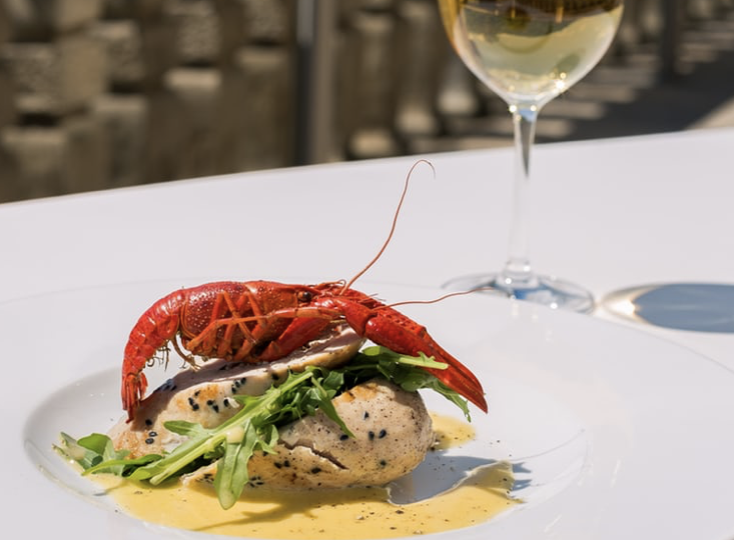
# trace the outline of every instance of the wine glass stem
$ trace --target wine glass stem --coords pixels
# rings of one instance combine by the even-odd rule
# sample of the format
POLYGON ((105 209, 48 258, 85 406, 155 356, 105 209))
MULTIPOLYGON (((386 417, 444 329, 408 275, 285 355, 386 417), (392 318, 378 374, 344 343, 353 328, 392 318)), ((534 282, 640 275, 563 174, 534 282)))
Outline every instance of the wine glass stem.
POLYGON ((534 140, 538 109, 536 105, 524 106, 513 105, 509 108, 513 116, 515 153, 516 157, 514 187, 514 201, 509 246, 509 256, 501 274, 501 281, 508 286, 524 288, 531 288, 535 286, 537 278, 533 271, 527 254, 528 250, 527 214, 530 185, 530 155, 534 140))

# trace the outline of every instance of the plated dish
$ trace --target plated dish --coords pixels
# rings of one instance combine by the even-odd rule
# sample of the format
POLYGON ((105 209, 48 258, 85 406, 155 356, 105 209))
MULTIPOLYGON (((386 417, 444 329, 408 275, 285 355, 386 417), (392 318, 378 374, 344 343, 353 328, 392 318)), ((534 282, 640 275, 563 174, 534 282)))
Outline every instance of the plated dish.
MULTIPOLYGON (((734 496, 734 435, 727 428, 734 405, 734 374, 722 366, 676 345, 591 318, 483 296, 462 296, 431 305, 400 307, 408 314, 430 328, 431 333, 479 376, 488 391, 489 416, 473 410, 477 439, 444 458, 452 460, 454 471, 491 460, 509 460, 517 477, 514 495, 525 501, 494 520, 462 531, 462 538, 513 538, 580 537, 602 539, 624 536, 716 539, 734 534, 729 505, 734 496)), ((143 523, 120 513, 98 486, 76 475, 50 448, 61 430, 80 435, 109 427, 122 416, 119 400, 119 365, 128 330, 145 305, 183 283, 155 282, 62 292, 0 304, 0 321, 8 340, 5 411, 7 442, 1 453, 10 471, 1 501, 9 511, 7 531, 29 536, 52 534, 64 538, 90 531, 102 537, 169 538, 207 538, 205 534, 170 529, 143 523)), ((435 298, 442 291, 365 282, 359 288, 391 301, 435 298)), ((418 469, 411 487, 419 498, 455 483, 456 475, 437 476, 418 469)), ((449 405, 426 395, 429 408, 443 414, 456 415, 449 405)), ((450 538, 451 532, 431 536, 450 538)))

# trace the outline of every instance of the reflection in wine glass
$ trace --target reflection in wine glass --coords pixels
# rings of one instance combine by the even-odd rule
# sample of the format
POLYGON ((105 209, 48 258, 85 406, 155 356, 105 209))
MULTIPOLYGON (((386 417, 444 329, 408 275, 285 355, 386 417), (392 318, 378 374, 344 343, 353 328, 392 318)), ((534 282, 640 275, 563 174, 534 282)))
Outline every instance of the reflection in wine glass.
POLYGON ((443 22, 449 38, 460 58, 480 80, 507 103, 514 122, 516 156, 513 217, 508 261, 498 274, 465 277, 453 280, 446 285, 454 289, 493 288, 513 297, 580 312, 593 310, 594 300, 590 293, 571 283, 534 273, 527 255, 526 215, 530 183, 530 151, 534 139, 537 116, 544 105, 577 82, 595 66, 607 50, 619 25, 623 9, 623 0, 438 0, 443 22))

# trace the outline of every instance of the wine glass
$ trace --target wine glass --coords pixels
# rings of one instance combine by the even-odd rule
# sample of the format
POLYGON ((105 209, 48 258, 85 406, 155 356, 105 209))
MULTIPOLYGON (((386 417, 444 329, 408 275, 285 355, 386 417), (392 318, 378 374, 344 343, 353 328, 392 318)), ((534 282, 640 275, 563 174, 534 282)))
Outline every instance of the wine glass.
POLYGON ((530 156, 538 114, 543 106, 577 82, 595 66, 607 50, 618 28, 623 13, 623 0, 438 0, 444 27, 455 50, 466 65, 483 83, 506 102, 513 117, 516 160, 514 186, 514 214, 511 229, 508 261, 498 274, 465 277, 452 280, 446 287, 464 290, 475 289, 496 290, 515 298, 579 312, 590 312, 595 304, 591 294, 577 285, 556 278, 535 274, 527 256, 526 212, 530 187, 530 156))

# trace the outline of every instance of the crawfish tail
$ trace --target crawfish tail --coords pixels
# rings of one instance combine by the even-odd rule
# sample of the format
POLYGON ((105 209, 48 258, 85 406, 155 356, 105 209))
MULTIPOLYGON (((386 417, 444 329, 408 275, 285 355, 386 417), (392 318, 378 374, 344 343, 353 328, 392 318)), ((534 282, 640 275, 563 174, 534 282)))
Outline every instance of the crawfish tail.
POLYGON ((143 373, 143 369, 156 352, 174 338, 180 326, 180 313, 187 296, 185 290, 180 290, 163 297, 150 307, 139 319, 132 330, 125 348, 122 371, 122 382, 121 395, 124 409, 128 412, 128 422, 134 418, 134 413, 145 394, 147 387, 147 379, 143 373))

